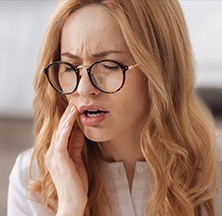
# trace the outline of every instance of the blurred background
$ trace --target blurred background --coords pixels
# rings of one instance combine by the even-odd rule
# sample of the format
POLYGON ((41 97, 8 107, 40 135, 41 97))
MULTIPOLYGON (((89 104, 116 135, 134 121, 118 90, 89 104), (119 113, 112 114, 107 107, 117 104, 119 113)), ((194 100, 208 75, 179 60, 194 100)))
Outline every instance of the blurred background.
MULTIPOLYGON (((8 0, 6 1, 0 0, 0 63, 1 67, 0 74, 0 215, 6 215, 6 204, 7 196, 8 176, 18 153, 32 146, 32 103, 34 94, 32 85, 39 51, 46 27, 52 13, 57 3, 57 0, 42 0, 38 1, 30 0, 8 0)), ((181 5, 186 19, 193 48, 194 56, 196 60, 196 71, 197 75, 196 88, 198 93, 213 112, 216 122, 217 128, 222 128, 222 44, 221 40, 222 36, 222 1, 206 0, 180 0, 181 5)))

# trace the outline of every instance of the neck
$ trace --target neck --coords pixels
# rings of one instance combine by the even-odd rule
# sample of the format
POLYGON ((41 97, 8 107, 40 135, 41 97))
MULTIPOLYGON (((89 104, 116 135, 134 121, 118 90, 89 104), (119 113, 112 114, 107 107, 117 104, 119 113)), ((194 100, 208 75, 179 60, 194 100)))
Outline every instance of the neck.
MULTIPOLYGON (((140 160, 144 160, 141 150, 140 145, 140 136, 133 136, 127 137, 123 135, 123 136, 117 138, 113 140, 101 143, 101 146, 103 151, 104 159, 110 162, 118 161, 122 161, 123 162, 125 166, 135 166, 136 161, 140 160)), ((137 133, 135 134, 139 134, 141 133, 137 133)))
POLYGON ((101 143, 102 151, 103 151, 104 159, 110 162, 118 161, 122 161, 124 164, 129 185, 130 190, 131 190, 133 179, 136 161, 140 161, 145 159, 144 158, 141 151, 140 145, 140 141, 139 137, 131 137, 127 139, 125 138, 127 137, 122 137, 117 140, 101 143))
POLYGON ((143 160, 142 152, 141 152, 139 143, 124 143, 126 144, 120 143, 115 143, 117 144, 111 143, 113 144, 106 142, 108 143, 105 143, 101 144, 104 154, 105 161, 106 160, 110 162, 118 161, 122 161, 125 164, 132 164, 132 165, 136 163, 136 161, 141 160, 143 160))

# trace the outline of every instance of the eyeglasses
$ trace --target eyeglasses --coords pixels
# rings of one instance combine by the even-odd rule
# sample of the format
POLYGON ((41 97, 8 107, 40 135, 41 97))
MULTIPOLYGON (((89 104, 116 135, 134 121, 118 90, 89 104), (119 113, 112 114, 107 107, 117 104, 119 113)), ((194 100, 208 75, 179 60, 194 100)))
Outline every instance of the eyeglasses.
MULTIPOLYGON (((111 60, 101 60, 95 62, 90 66, 86 69, 90 80, 93 86, 99 90, 104 93, 114 93, 120 90, 123 86, 125 82, 126 75, 126 71, 135 67, 137 64, 129 66, 125 66, 115 61, 111 60)), ((67 62, 59 61, 55 61, 50 64, 44 69, 44 73, 45 73, 51 86, 58 92, 65 95, 71 94, 76 91, 81 77, 80 73, 80 69, 86 66, 79 65, 75 67, 71 64, 67 62)))

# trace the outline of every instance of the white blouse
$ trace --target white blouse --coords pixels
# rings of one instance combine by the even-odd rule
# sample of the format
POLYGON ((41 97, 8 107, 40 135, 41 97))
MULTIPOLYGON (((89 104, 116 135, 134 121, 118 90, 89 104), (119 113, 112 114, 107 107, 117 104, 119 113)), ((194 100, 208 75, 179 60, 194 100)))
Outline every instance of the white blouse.
MULTIPOLYGON (((106 183, 105 185, 112 203, 112 209, 115 216, 143 216, 144 207, 152 191, 152 176, 146 162, 137 162, 136 164, 131 191, 130 191, 123 162, 104 163, 102 166, 102 174, 106 183)), ((26 151, 19 154, 16 161, 9 178, 8 203, 8 216, 50 216, 54 215, 39 202, 28 198, 27 193, 27 185, 30 180, 29 173, 29 167, 32 149, 26 151)), ((215 200, 216 216, 222 216, 222 140, 218 142, 218 151, 219 187, 219 193, 215 200)), ((107 211, 106 215, 110 216, 110 212, 107 211)))

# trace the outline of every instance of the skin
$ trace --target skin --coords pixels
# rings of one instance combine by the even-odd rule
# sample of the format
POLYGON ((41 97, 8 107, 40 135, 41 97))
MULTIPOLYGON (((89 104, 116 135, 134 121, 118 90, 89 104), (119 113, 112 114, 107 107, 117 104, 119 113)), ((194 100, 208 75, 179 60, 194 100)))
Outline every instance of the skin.
MULTIPOLYGON (((49 149, 46 155, 46 165, 51 175, 59 196, 59 206, 57 215, 70 215, 74 212, 78 212, 74 215, 83 215, 87 199, 88 182, 86 173, 81 158, 81 150, 84 143, 84 135, 88 138, 100 144, 108 161, 123 161, 126 171, 130 187, 131 187, 134 171, 136 161, 143 159, 139 145, 140 141, 141 128, 141 124, 147 111, 148 101, 147 93, 146 76, 136 67, 126 72, 126 81, 122 89, 118 92, 114 94, 106 94, 101 92, 92 85, 89 79, 85 69, 81 70, 81 78, 77 90, 71 95, 67 96, 69 104, 60 121, 58 128, 55 132, 49 149), (81 106, 92 104, 101 106, 109 111, 106 119, 97 126, 86 126, 81 123, 78 111, 81 106), (72 130, 75 121, 77 121, 80 129, 76 128, 72 130)), ((133 65, 135 62, 127 46, 120 30, 118 26, 107 11, 103 7, 96 5, 89 5, 76 11, 70 16, 66 22, 62 32, 61 43, 61 60, 69 62, 74 65, 89 65, 98 60, 106 59, 115 60, 125 65, 133 65)))

